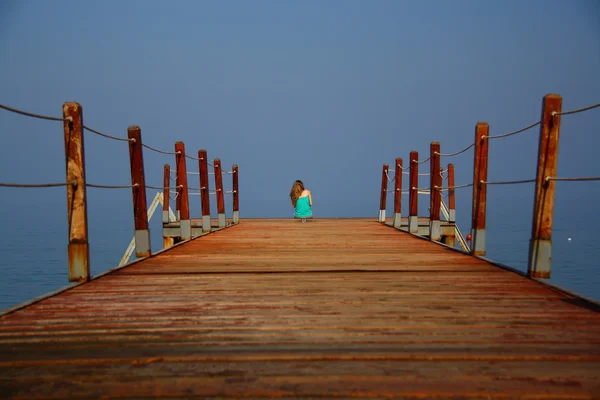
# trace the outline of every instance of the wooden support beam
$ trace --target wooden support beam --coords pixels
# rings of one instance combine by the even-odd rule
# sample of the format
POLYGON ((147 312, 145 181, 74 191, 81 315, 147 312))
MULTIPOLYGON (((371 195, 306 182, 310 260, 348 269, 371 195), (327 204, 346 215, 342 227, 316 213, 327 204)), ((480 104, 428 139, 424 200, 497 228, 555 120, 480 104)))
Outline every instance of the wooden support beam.
POLYGON ((556 176, 557 161, 560 127, 561 117, 553 113, 560 113, 562 108, 562 97, 557 94, 549 94, 544 97, 543 101, 538 153, 538 161, 536 178, 535 195, 531 237, 530 241, 528 269, 528 276, 539 278, 550 278, 551 272, 552 238, 553 212, 554 206, 555 182, 545 178, 556 176))
POLYGON ((239 185, 238 178, 239 174, 238 169, 238 165, 233 165, 232 170, 232 191, 233 213, 232 217, 233 219, 233 223, 236 224, 239 222, 239 185))
POLYGON ((410 152, 409 180, 410 184, 409 189, 409 208, 408 231, 414 234, 418 234, 418 164, 418 152, 414 151, 410 152))
POLYGON ((401 227, 401 212, 402 190, 402 158, 396 158, 395 163, 395 179, 394 202, 394 216, 393 225, 396 229, 401 227))
POLYGON ((440 172, 440 146, 439 142, 432 142, 430 145, 430 215, 429 238, 433 241, 441 241, 441 225, 440 218, 441 196, 442 179, 440 172))
POLYGON ((189 209, 189 202, 187 178, 186 160, 184 143, 180 141, 175 143, 177 179, 177 199, 179 202, 179 215, 181 234, 181 240, 186 240, 191 239, 191 223, 189 209))
POLYGON ((474 150, 473 194, 472 207, 472 222, 471 227, 472 243, 471 254, 482 256, 486 254, 486 209, 487 185, 483 183, 487 181, 488 155, 488 148, 489 140, 484 137, 489 135, 489 125, 484 122, 478 122, 475 129, 474 150))
POLYGON ((68 249, 69 271, 69 281, 74 282, 88 281, 90 277, 90 263, 88 237, 87 202, 84 150, 83 121, 82 108, 80 104, 73 102, 68 102, 63 105, 65 151, 66 165, 66 182, 73 183, 67 186, 67 197, 69 240, 68 249))
POLYGON ((378 221, 381 222, 385 222, 386 216, 387 193, 388 171, 389 167, 388 164, 383 164, 382 172, 382 176, 380 198, 380 205, 378 221))
POLYGON ((216 192, 217 203, 218 221, 218 227, 226 227, 226 220, 224 200, 224 195, 222 177, 222 173, 221 162, 218 158, 213 161, 214 169, 215 180, 216 192))
POLYGON ((135 229, 134 233, 135 243, 135 252, 137 258, 151 256, 151 249, 150 234, 148 224, 146 193, 141 130, 139 126, 130 126, 128 129, 129 147, 130 163, 132 188, 134 223, 135 229))
POLYGON ((203 232, 207 232, 211 230, 210 198, 209 185, 208 169, 208 165, 207 150, 199 150, 198 153, 199 164, 200 184, 201 203, 202 223, 202 228, 203 232))

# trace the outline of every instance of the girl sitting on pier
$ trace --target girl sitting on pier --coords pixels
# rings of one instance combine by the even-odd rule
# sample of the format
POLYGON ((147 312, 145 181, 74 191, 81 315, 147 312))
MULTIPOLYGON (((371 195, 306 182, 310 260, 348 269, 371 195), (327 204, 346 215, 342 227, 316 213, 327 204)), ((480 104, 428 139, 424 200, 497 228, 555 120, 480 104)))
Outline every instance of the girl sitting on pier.
POLYGON ((293 185, 290 193, 290 197, 292 204, 295 208, 295 213, 294 217, 302 219, 302 223, 306 222, 307 218, 312 218, 312 198, 310 190, 305 189, 303 182, 300 180, 296 180, 293 185))

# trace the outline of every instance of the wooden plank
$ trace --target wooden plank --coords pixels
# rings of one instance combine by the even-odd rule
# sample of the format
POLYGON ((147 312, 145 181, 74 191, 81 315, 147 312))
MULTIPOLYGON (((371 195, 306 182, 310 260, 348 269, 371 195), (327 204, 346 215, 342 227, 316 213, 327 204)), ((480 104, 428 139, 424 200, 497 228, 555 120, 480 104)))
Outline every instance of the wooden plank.
POLYGON ((238 225, 200 238, 0 318, 0 392, 5 398, 164 397, 287 397, 514 398, 595 398, 600 392, 600 310, 589 303, 512 272, 367 219, 311 220, 306 225, 293 220, 243 220, 238 225))

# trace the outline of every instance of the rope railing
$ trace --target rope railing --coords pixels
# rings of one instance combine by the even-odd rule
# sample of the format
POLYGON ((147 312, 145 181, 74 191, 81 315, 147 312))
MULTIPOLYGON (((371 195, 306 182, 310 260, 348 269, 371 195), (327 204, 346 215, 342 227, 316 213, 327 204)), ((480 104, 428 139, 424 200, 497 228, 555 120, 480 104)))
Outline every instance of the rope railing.
MULTIPOLYGON (((563 177, 555 176, 558 154, 558 140, 561 121, 558 117, 580 113, 595 109, 600 109, 600 102, 583 107, 562 111, 562 96, 555 94, 548 94, 543 100, 541 116, 539 120, 521 128, 506 133, 495 135, 489 135, 489 125, 483 121, 476 124, 474 142, 454 153, 442 153, 439 149, 439 142, 432 142, 430 150, 432 157, 417 162, 418 152, 412 151, 410 156, 414 167, 427 161, 431 162, 430 172, 440 169, 440 175, 432 173, 419 175, 431 175, 430 188, 417 188, 418 180, 416 175, 405 172, 401 174, 411 175, 411 186, 408 224, 407 231, 416 234, 423 234, 417 221, 418 197, 411 194, 426 194, 431 196, 429 211, 429 240, 443 241, 449 231, 442 232, 439 228, 440 215, 442 192, 447 192, 448 205, 444 205, 447 221, 455 222, 455 189, 472 187, 472 197, 473 213, 471 220, 471 230, 473 238, 473 246, 460 244, 467 251, 474 255, 481 256, 486 255, 485 242, 487 189, 490 185, 502 185, 535 184, 535 197, 527 276, 535 278, 550 278, 551 239, 555 185, 548 185, 552 181, 561 182, 600 181, 600 176, 583 176, 563 177), (488 180, 488 156, 489 140, 510 137, 527 131, 539 126, 538 159, 536 177, 532 179, 488 180), (448 169, 442 170, 438 157, 450 157, 465 153, 470 148, 474 148, 473 173, 473 183, 454 185, 454 164, 448 164, 448 169), (446 185, 440 183, 447 180, 446 185)), ((398 228, 407 227, 399 221, 400 202, 399 189, 401 182, 397 182, 395 190, 387 190, 387 182, 383 178, 380 202, 380 222, 385 222, 386 193, 394 193, 394 227, 398 228)))
POLYGON ((504 181, 489 182, 487 181, 480 181, 481 184, 490 185, 504 185, 517 184, 532 183, 536 181, 536 179, 526 179, 522 180, 504 181))
POLYGON ((29 184, 15 183, 0 183, 0 187, 23 188, 39 188, 56 187, 73 186, 77 184, 76 180, 70 182, 48 183, 29 184))
POLYGON ((4 110, 19 114, 30 117, 39 119, 62 122, 71 121, 71 119, 69 118, 63 118, 48 116, 43 115, 35 113, 25 111, 5 105, 1 104, 0 103, 0 108, 4 109, 4 110))
POLYGON ((569 115, 578 113, 590 110, 596 108, 600 107, 600 103, 596 103, 596 104, 591 105, 580 108, 562 112, 554 112, 553 111, 552 116, 558 116, 569 115))
MULTIPOLYGON (((175 142, 175 151, 165 151, 143 143, 139 126, 129 126, 126 138, 111 135, 83 124, 82 106, 74 102, 63 103, 63 118, 56 117, 30 112, 0 104, 0 109, 32 118, 68 123, 61 128, 70 145, 65 147, 66 182, 46 183, 22 183, 0 182, 0 187, 17 188, 34 188, 67 187, 69 243, 69 281, 86 281, 90 279, 88 236, 88 230, 80 228, 87 226, 87 198, 85 188, 112 189, 129 189, 133 191, 133 197, 135 228, 135 236, 130 248, 135 247, 136 257, 146 257, 151 255, 148 221, 160 201, 163 203, 163 223, 170 224, 172 212, 168 205, 169 201, 174 198, 177 203, 179 226, 179 239, 186 240, 192 238, 192 227, 189 211, 188 195, 199 195, 208 193, 208 175, 214 175, 217 188, 210 194, 217 194, 218 228, 230 225, 226 223, 223 196, 227 194, 233 194, 233 224, 237 223, 239 218, 237 165, 233 165, 232 171, 221 171, 219 159, 215 159, 214 164, 206 161, 206 150, 198 150, 199 159, 185 154, 183 142, 175 142), (131 184, 112 185, 86 182, 83 135, 87 132, 116 141, 128 142, 130 160, 131 184), (145 185, 144 168, 142 153, 144 148, 165 155, 182 155, 186 157, 176 157, 177 168, 186 171, 186 159, 201 161, 200 172, 192 171, 186 172, 180 184, 173 185, 168 165, 164 166, 163 186, 145 185), (140 188, 160 190, 164 193, 157 193, 148 210, 146 203, 146 191, 140 188), (186 175, 199 175, 201 188, 187 187, 186 175), (223 190, 222 174, 232 175, 232 190, 223 190), (216 172, 207 172, 207 165, 213 167, 216 172), (78 185, 85 190, 77 190, 78 185)), ((205 195, 202 201, 202 232, 212 231, 209 209, 204 205, 209 199, 205 195), (207 217, 208 223, 204 224, 207 217)), ((163 230, 165 248, 174 244, 172 239, 168 245, 168 238, 163 230)))
POLYGON ((114 140, 120 141, 131 142, 135 143, 135 139, 126 138, 122 138, 106 134, 97 130, 88 127, 84 125, 83 124, 83 128, 86 130, 96 134, 100 136, 114 140))
POLYGON ((596 181, 600 180, 600 177, 596 176, 588 177, 553 177, 547 176, 545 179, 546 182, 551 181, 596 181))

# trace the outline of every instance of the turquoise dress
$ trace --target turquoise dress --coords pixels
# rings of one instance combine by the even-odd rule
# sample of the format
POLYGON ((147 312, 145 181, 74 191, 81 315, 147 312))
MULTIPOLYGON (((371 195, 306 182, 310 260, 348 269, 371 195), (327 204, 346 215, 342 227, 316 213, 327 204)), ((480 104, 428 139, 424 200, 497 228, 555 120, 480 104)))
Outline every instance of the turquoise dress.
POLYGON ((295 212, 295 217, 300 218, 305 218, 310 217, 312 216, 312 212, 311 207, 309 202, 309 198, 310 197, 306 196, 305 197, 301 197, 297 199, 296 203, 295 212))

